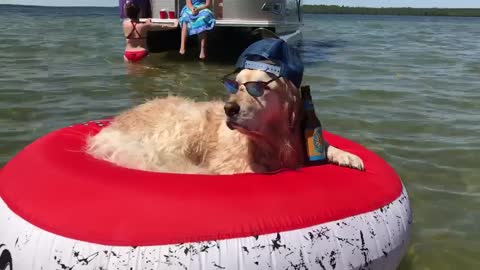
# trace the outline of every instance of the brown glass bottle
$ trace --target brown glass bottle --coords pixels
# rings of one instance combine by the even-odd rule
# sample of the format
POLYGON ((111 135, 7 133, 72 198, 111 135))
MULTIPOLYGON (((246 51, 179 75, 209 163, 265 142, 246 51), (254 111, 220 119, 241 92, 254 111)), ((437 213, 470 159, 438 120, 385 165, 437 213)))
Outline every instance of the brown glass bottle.
POLYGON ((301 86, 301 92, 303 105, 303 109, 302 128, 304 136, 305 154, 305 165, 315 165, 322 164, 327 162, 327 145, 323 138, 321 122, 319 120, 316 116, 314 106, 311 95, 310 90, 310 86, 301 86))

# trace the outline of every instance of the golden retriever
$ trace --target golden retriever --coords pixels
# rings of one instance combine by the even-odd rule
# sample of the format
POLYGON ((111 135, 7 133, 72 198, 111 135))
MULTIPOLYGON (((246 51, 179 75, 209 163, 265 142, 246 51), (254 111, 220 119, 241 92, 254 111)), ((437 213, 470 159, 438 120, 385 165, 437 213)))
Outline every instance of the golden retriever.
MULTIPOLYGON (((227 103, 219 101, 197 102, 181 97, 170 97, 151 100, 124 112, 113 119, 111 125, 101 130, 97 135, 89 137, 87 141, 87 152, 96 158, 109 161, 120 166, 147 171, 202 174, 229 174, 253 172, 261 173, 275 171, 283 168, 296 169, 304 165, 303 135, 300 125, 300 116, 302 112, 300 92, 288 79, 279 78, 270 83, 261 97, 254 97, 249 94, 242 83, 249 81, 268 81, 272 79, 270 74, 260 70, 242 69, 235 78, 240 85, 237 94, 231 94, 227 103)), ((330 145, 327 152, 328 162, 363 170, 363 161, 357 156, 330 145)))

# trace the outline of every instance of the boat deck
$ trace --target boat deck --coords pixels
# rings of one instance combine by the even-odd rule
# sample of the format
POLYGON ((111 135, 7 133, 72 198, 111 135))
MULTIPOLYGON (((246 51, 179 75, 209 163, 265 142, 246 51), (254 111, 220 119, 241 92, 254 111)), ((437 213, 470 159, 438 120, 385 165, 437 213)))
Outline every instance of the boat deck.
MULTIPOLYGON (((257 20, 246 20, 224 19, 217 19, 216 22, 215 27, 256 27, 254 28, 261 27, 274 27, 280 25, 285 25, 298 26, 300 23, 291 23, 279 21, 257 20)), ((174 20, 172 19, 167 19, 151 18, 152 22, 155 23, 173 24, 174 20)), ((146 21, 146 19, 140 19, 140 21, 146 21)))

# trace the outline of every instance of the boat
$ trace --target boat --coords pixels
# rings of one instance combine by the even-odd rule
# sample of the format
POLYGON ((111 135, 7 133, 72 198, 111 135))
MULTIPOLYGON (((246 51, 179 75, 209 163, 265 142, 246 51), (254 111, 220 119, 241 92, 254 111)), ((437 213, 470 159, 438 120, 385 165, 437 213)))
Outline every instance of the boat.
MULTIPOLYGON (((209 32, 208 53, 217 52, 226 52, 233 53, 236 58, 248 45, 260 39, 270 37, 278 37, 284 39, 287 43, 294 45, 302 38, 301 27, 303 23, 303 0, 241 0, 213 0, 210 8, 213 12, 216 20, 215 28, 209 32)), ((186 0, 135 0, 141 7, 141 21, 151 18, 153 23, 160 23, 173 24, 174 18, 166 18, 160 14, 173 14, 175 18, 179 17, 181 9, 185 4, 186 0)), ((170 31, 151 31, 147 42, 150 52, 160 52, 179 49, 180 43, 180 27, 170 31)), ((126 0, 119 0, 120 18, 127 18, 123 11, 123 6, 126 0)), ((192 47, 197 46, 196 39, 189 38, 187 46, 192 47)))

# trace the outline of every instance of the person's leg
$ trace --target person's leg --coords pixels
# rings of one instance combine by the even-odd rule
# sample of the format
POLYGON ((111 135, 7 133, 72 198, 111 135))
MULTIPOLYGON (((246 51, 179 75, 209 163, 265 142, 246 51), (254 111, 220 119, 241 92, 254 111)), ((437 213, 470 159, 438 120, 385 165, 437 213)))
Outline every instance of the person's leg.
POLYGON ((206 50, 207 37, 207 33, 205 32, 201 32, 200 34, 199 32, 200 44, 200 53, 199 57, 202 61, 203 60, 206 58, 205 50, 206 50))
POLYGON ((185 54, 185 50, 187 35, 187 24, 185 21, 182 26, 181 35, 181 41, 179 53, 182 55, 185 54))

